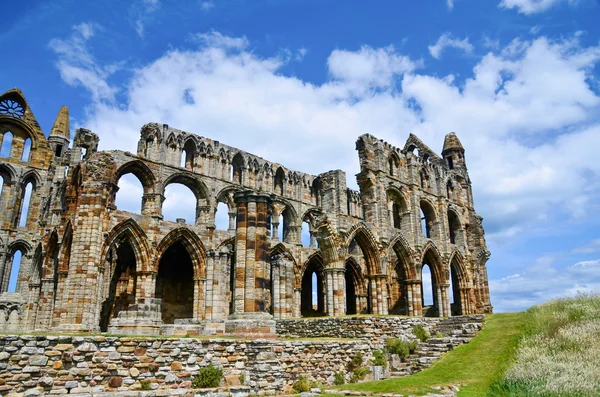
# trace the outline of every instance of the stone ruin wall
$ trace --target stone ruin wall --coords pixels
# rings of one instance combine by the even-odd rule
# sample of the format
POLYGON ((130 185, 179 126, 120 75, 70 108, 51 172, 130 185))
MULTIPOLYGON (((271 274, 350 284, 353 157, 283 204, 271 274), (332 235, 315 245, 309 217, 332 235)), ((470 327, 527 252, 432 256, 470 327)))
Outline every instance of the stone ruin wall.
MULTIPOLYGON (((332 325, 361 339, 315 340, 235 340, 209 339, 121 338, 105 336, 0 336, 0 395, 26 392, 25 395, 95 393, 140 390, 140 381, 148 380, 158 396, 190 391, 192 378, 201 367, 212 364, 224 370, 224 385, 243 385, 249 387, 248 391, 261 394, 288 391, 301 374, 325 385, 332 385, 335 372, 342 372, 348 381, 347 365, 358 351, 362 352, 367 367, 375 350, 382 350, 387 336, 414 340, 413 327, 423 325, 432 335, 441 330, 448 334, 443 337, 433 338, 421 344, 417 352, 405 365, 406 374, 418 371, 432 364, 444 352, 459 344, 468 342, 481 327, 483 316, 464 316, 451 319, 431 318, 397 318, 389 317, 345 318, 327 319, 328 325, 324 325, 326 319, 309 321, 319 323, 326 328, 332 325)), ((282 320, 282 328, 297 325, 293 320, 282 320)), ((317 333, 324 328, 315 325, 317 333)))
POLYGON ((99 136, 87 129, 78 129, 71 141, 68 108, 62 107, 48 137, 44 135, 22 93, 15 89, 0 96, 0 104, 11 100, 22 108, 22 114, 0 114, 0 143, 10 131, 14 139, 8 156, 0 159, 0 173, 3 183, 0 206, 0 331, 98 332, 103 331, 137 334, 224 334, 226 321, 244 318, 280 319, 327 315, 336 316, 356 313, 382 315, 393 313, 415 316, 448 316, 491 312, 485 262, 489 258, 480 217, 476 214, 462 146, 454 134, 447 135, 441 158, 411 133, 404 148, 396 148, 367 134, 356 140, 361 170, 357 177, 360 192, 347 188, 345 172, 336 170, 310 176, 218 142, 153 122, 142 126, 137 154, 117 150, 98 151, 99 136), (172 222, 162 219, 165 186, 180 182, 196 195, 196 219, 172 222), (139 215, 121 210, 114 205, 120 177, 131 173, 139 179, 144 189, 139 215), (434 305, 425 307, 421 294, 421 271, 425 264, 431 268, 434 305), (215 213, 219 202, 228 205, 229 230, 216 230, 215 213), (7 293, 13 257, 18 250, 22 253, 15 293, 7 293), (312 243, 303 247, 301 240, 301 222, 308 222, 312 243), (27 184, 33 187, 25 222, 22 218, 27 184), (31 143, 30 156, 24 160, 22 153, 27 138, 31 143), (186 263, 172 275, 166 269, 174 263, 186 263), (317 292, 307 280, 314 272, 318 279, 317 292), (311 304, 312 291, 319 295, 316 307, 311 304), (283 230, 283 241, 279 241, 278 230, 283 230), (180 299, 173 291, 185 291, 180 299))

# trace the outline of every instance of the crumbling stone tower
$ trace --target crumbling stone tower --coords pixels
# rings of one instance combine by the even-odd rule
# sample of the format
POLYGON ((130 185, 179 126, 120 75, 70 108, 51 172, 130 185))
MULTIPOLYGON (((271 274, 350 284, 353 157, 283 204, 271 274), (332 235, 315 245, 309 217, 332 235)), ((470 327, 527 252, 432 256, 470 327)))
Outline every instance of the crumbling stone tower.
POLYGON ((98 151, 99 136, 87 129, 77 129, 71 146, 68 108, 62 107, 46 139, 21 91, 14 89, 0 96, 0 144, 0 173, 2 177, 0 251, 0 330, 79 332, 98 331, 139 334, 272 334, 276 319, 310 316, 370 313, 378 315, 447 316, 491 312, 486 270, 487 252, 481 218, 475 212, 464 149, 454 132, 446 136, 441 158, 411 133, 402 150, 366 134, 356 141, 361 170, 357 177, 359 192, 348 188, 344 171, 335 170, 313 175, 295 171, 222 143, 161 124, 151 123, 142 126, 136 154, 117 150, 98 151), (194 219, 174 222, 163 219, 164 188, 176 182, 189 188, 196 198, 194 219), (118 182, 123 175, 133 174, 144 187, 139 214, 117 208, 118 182), (219 202, 227 205, 228 228, 219 230, 215 221, 219 202), (423 267, 431 270, 432 303, 424 299, 423 267), (9 281, 21 256, 14 292, 8 293, 9 281), (302 226, 310 236, 310 243, 302 244, 302 226))

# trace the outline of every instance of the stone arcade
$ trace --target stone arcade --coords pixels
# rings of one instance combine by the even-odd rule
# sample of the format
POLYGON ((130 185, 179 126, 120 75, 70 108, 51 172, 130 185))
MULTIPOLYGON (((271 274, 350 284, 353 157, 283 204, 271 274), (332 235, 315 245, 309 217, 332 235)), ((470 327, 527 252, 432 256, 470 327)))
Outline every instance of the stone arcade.
POLYGON ((77 129, 71 143, 68 108, 61 108, 48 138, 44 135, 22 93, 15 88, 0 96, 0 144, 9 154, 0 159, 1 192, 0 269, 0 330, 4 332, 109 332, 136 334, 274 334, 276 319, 323 315, 336 316, 361 313, 443 317, 491 312, 486 267, 488 256, 481 219, 475 212, 462 144, 454 133, 447 134, 441 158, 411 133, 403 149, 397 148, 365 133, 356 142, 361 171, 357 176, 360 192, 346 187, 346 175, 341 169, 309 176, 219 142, 153 122, 143 126, 136 154, 117 150, 98 151, 98 135, 86 129, 77 129), (173 183, 185 184, 196 196, 196 219, 171 222, 162 218, 165 187, 173 183), (114 205, 120 177, 133 173, 144 187, 140 215, 121 210, 114 205), (422 267, 430 267, 433 305, 423 305, 422 267), (214 216, 219 202, 228 206, 229 229, 217 230, 214 216), (15 253, 21 254, 16 291, 8 292, 15 253), (302 222, 309 224, 310 244, 301 245, 302 222))

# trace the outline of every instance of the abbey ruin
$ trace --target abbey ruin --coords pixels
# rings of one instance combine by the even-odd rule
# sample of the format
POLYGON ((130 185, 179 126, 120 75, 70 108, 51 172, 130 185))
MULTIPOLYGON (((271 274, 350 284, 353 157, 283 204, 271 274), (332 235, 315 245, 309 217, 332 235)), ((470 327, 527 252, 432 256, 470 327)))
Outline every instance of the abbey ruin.
POLYGON ((136 154, 118 150, 98 151, 99 135, 84 128, 77 129, 71 142, 68 108, 62 107, 47 138, 21 92, 15 88, 0 96, 0 143, 7 154, 0 159, 1 192, 0 269, 0 332, 112 333, 153 335, 196 334, 271 335, 278 319, 359 314, 443 317, 491 312, 486 266, 488 257, 481 217, 475 212, 464 149, 454 132, 446 136, 441 157, 411 133, 404 147, 399 149, 366 133, 355 141, 360 164, 357 191, 347 188, 345 171, 337 170, 311 175, 289 169, 228 145, 156 122, 142 126, 136 154), (165 187, 174 183, 186 185, 196 196, 195 220, 164 221, 162 217, 165 187), (120 210, 115 204, 119 179, 131 173, 142 183, 141 214, 120 210), (228 206, 229 229, 217 230, 214 216, 219 202, 228 206), (424 305, 422 275, 424 266, 430 267, 433 304, 424 305), (301 230, 303 222, 309 224, 310 244, 302 245, 301 230), (8 291, 11 274, 18 274, 14 291, 8 291))

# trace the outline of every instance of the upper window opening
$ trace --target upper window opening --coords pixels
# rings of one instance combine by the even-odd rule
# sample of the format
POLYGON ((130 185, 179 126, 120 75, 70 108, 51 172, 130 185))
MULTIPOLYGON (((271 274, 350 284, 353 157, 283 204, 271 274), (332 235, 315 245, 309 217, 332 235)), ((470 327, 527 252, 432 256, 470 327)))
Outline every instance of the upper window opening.
POLYGON ((17 290, 18 276, 20 271, 21 263, 22 258, 23 254, 21 250, 16 250, 13 255, 12 261, 12 265, 10 271, 9 281, 8 288, 8 292, 16 292, 17 290))
POLYGON ((55 156, 60 157, 62 154, 63 145, 59 145, 61 144, 57 145, 56 144, 55 152, 55 156))
POLYGON ((9 130, 8 132, 4 133, 2 144, 2 146, 0 150, 0 156, 2 157, 6 157, 6 158, 10 157, 11 147, 12 147, 13 135, 9 130))
POLYGON ((142 183, 136 175, 132 173, 127 173, 120 177, 117 184, 119 189, 116 195, 115 202, 116 207, 120 210, 140 214, 142 209, 142 197, 144 192, 142 183))
POLYGON ((24 227, 27 225, 27 220, 29 213, 29 206, 33 188, 33 184, 30 182, 28 182, 25 187, 22 198, 20 218, 18 224, 19 226, 24 227))
POLYGON ((447 159, 447 161, 449 169, 453 169, 454 167, 453 162, 453 158, 450 156, 448 156, 447 159))
POLYGON ((26 162, 30 161, 29 160, 30 153, 31 147, 31 139, 29 138, 27 138, 24 142, 23 150, 21 158, 21 161, 26 162))

